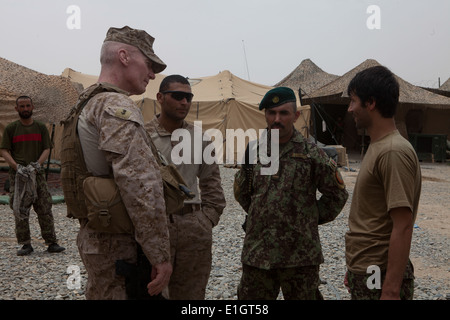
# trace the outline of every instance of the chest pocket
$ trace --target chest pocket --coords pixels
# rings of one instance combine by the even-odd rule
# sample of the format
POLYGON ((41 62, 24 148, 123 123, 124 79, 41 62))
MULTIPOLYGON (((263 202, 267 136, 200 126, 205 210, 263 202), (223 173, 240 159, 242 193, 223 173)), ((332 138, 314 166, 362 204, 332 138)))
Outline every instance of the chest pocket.
POLYGON ((311 159, 309 154, 297 153, 293 153, 290 158, 292 162, 295 162, 294 179, 295 182, 292 187, 291 191, 297 194, 304 192, 311 188, 310 184, 315 183, 313 176, 313 163, 311 159))
POLYGON ((308 154, 296 153, 291 153, 290 156, 280 159, 278 172, 272 175, 261 175, 261 168, 263 167, 259 162, 254 168, 253 190, 255 190, 255 194, 264 194, 269 190, 276 191, 281 195, 296 193, 308 189, 308 185, 312 182, 311 179, 312 174, 311 169, 311 160, 308 154))

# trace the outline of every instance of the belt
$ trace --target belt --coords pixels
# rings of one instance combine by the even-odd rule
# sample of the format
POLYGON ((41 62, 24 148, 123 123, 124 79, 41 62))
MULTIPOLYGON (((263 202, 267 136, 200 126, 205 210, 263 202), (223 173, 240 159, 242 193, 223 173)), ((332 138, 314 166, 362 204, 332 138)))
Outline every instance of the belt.
POLYGON ((197 211, 201 210, 201 204, 194 204, 188 203, 190 204, 185 204, 183 208, 174 214, 179 215, 183 215, 197 211))

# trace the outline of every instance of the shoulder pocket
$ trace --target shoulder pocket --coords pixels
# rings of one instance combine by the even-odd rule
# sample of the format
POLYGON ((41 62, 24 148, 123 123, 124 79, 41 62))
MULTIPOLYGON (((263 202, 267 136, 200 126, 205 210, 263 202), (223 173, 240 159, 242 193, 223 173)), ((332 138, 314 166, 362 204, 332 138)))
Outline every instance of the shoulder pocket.
POLYGON ((126 107, 114 106, 107 106, 105 110, 107 113, 115 118, 121 119, 127 121, 132 121, 137 123, 142 126, 144 126, 143 118, 141 113, 136 110, 131 109, 126 107))

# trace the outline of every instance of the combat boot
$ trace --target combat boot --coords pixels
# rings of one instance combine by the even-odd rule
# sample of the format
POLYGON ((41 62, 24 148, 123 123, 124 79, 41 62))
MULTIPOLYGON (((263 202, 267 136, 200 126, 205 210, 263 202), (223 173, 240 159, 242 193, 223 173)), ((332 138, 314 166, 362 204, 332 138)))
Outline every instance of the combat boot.
POLYGON ((51 253, 56 253, 61 252, 65 250, 65 248, 60 246, 56 243, 53 243, 49 245, 47 251, 51 253))
POLYGON ((21 249, 17 251, 17 255, 19 256, 23 256, 28 255, 32 252, 33 252, 33 248, 32 248, 31 244, 24 244, 21 249))

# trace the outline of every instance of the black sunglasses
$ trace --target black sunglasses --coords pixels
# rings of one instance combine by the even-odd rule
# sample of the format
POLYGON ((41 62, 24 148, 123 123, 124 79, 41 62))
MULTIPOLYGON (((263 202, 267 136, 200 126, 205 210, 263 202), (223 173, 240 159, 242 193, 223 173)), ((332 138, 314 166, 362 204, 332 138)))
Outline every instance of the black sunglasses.
POLYGON ((193 98, 194 95, 192 93, 180 91, 165 91, 160 93, 165 94, 170 93, 172 98, 173 98, 178 101, 180 101, 186 98, 187 102, 191 102, 193 98))

